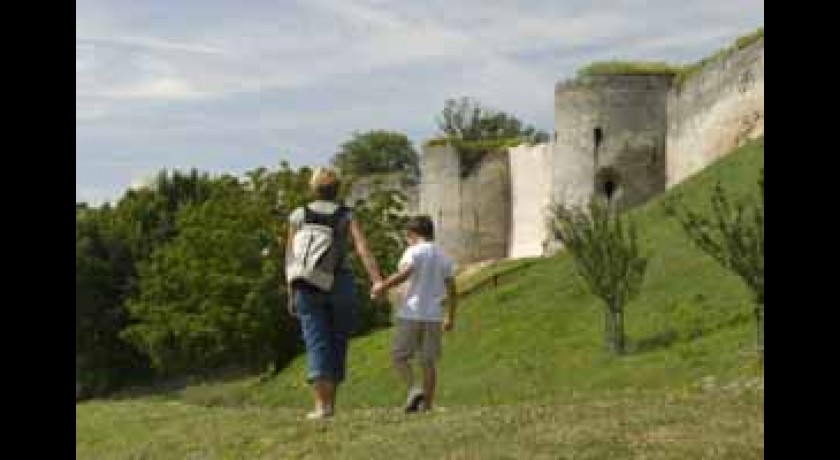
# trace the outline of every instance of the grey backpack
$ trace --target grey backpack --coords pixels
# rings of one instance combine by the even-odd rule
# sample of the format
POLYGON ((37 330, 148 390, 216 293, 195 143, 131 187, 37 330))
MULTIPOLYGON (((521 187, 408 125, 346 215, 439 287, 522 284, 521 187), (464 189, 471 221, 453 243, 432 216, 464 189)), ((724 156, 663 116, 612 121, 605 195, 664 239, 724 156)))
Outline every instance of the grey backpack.
POLYGON ((337 241, 339 237, 338 226, 342 221, 346 211, 345 207, 339 206, 333 214, 322 214, 311 210, 308 206, 303 206, 304 216, 302 225, 295 233, 290 250, 286 253, 286 275, 288 283, 294 287, 309 286, 325 291, 331 290, 336 272, 343 262, 342 242, 337 241))

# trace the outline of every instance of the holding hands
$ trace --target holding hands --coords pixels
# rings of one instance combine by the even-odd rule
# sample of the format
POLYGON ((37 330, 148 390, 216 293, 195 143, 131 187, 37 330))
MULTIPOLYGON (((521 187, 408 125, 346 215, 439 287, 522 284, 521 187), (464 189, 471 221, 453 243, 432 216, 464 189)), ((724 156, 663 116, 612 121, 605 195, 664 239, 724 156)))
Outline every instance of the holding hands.
POLYGON ((386 287, 383 281, 377 281, 373 283, 370 291, 370 295, 371 299, 378 299, 382 295, 385 290, 386 292, 386 287))

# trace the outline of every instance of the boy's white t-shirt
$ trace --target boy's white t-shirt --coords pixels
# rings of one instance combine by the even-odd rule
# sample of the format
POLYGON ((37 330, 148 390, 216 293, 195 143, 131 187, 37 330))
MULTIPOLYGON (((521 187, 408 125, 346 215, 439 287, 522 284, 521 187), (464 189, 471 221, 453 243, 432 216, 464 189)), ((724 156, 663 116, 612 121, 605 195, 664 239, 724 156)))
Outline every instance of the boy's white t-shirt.
POLYGON ((430 242, 421 242, 407 248, 399 263, 400 270, 409 266, 413 268, 413 272, 406 282, 405 292, 396 316, 403 319, 429 321, 442 321, 443 317, 442 303, 446 293, 445 279, 453 277, 453 265, 451 259, 437 246, 430 242))

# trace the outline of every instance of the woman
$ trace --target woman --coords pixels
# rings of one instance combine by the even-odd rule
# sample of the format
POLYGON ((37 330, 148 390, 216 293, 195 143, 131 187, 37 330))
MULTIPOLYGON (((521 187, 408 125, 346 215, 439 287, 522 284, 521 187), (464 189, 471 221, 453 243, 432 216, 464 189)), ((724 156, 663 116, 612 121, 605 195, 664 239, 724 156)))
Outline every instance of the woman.
POLYGON ((327 418, 333 416, 337 386, 345 379, 347 346, 349 337, 356 323, 358 307, 354 281, 347 254, 350 241, 359 256, 372 283, 381 281, 381 276, 377 265, 368 248, 365 236, 349 209, 337 201, 340 182, 334 169, 318 168, 310 179, 310 188, 315 200, 302 207, 296 209, 289 217, 289 234, 287 240, 287 254, 291 251, 295 233, 303 225, 305 216, 336 216, 335 243, 340 259, 331 291, 323 291, 304 285, 289 286, 290 299, 300 321, 307 359, 307 382, 312 386, 316 408, 306 416, 311 420, 327 418))

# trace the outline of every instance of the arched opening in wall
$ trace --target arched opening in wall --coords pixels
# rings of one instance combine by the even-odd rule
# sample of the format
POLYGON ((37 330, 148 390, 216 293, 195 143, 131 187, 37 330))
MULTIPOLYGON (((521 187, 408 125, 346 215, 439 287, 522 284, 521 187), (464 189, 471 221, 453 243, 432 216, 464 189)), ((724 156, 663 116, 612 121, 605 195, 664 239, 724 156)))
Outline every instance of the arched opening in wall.
POLYGON ((596 127, 593 132, 594 144, 594 161, 597 168, 599 160, 599 150, 601 145, 603 141, 603 131, 601 127, 596 127))
POLYGON ((600 196, 606 198, 611 204, 616 197, 620 187, 620 177, 618 173, 614 168, 607 167, 599 170, 596 176, 596 193, 600 196))
POLYGON ((614 192, 617 187, 617 185, 612 179, 608 179, 604 184, 603 188, 605 196, 606 196, 609 201, 612 197, 614 192))

